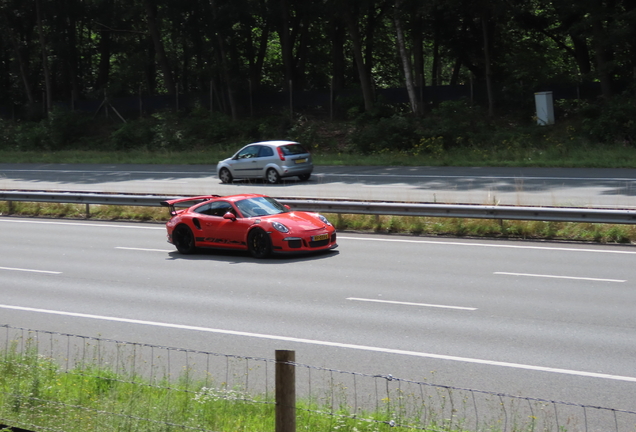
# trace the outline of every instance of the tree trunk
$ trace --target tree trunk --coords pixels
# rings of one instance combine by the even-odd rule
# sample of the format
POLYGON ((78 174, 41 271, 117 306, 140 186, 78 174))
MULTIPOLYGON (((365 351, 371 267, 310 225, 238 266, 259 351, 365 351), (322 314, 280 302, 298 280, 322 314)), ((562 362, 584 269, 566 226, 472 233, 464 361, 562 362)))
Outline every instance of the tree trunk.
POLYGON ((146 9, 148 29, 154 45, 158 62, 163 73, 164 84, 168 94, 173 95, 176 93, 176 88, 174 79, 159 31, 156 20, 156 10, 152 0, 144 0, 144 4, 146 9))
POLYGON ((20 45, 20 43, 16 36, 10 33, 11 42, 14 47, 20 71, 21 78, 25 89, 25 91, 29 105, 33 105, 35 102, 31 85, 29 81, 28 72, 28 66, 25 61, 20 45))
POLYGON ((362 46, 357 22, 347 13, 347 24, 351 40, 355 60, 357 68, 364 101, 365 110, 370 111, 374 105, 373 91, 371 77, 367 66, 364 61, 362 46))
POLYGON ((39 34, 39 38, 41 49, 42 59, 42 63, 45 85, 45 97, 47 116, 52 106, 52 92, 49 68, 48 65, 48 54, 42 21, 42 13, 40 0, 36 0, 36 12, 39 34))
POLYGON ((439 66, 440 59, 439 50, 439 37, 438 32, 435 32, 434 40, 433 45, 433 55, 431 67, 431 85, 436 86, 440 85, 439 66))
POLYGON ((492 88, 492 79, 491 62, 490 43, 488 33, 488 14, 486 8, 484 7, 481 13, 481 19, 483 39, 484 58, 485 68, 484 67, 485 73, 486 84, 488 103, 488 115, 492 117, 494 114, 494 100, 492 88))
POLYGON ((417 115, 419 111, 417 96, 413 80, 413 76, 410 56, 406 49, 402 24, 400 17, 400 10, 401 0, 395 0, 394 20, 395 22, 397 37, 397 42, 404 72, 406 86, 411 107, 413 113, 417 115))
POLYGON ((333 90, 337 92, 343 89, 345 84, 345 54, 344 49, 346 33, 346 28, 341 25, 340 21, 336 20, 332 23, 332 82, 333 90))
POLYGON ((294 80, 293 59, 293 49, 290 32, 289 33, 290 19, 289 6, 286 0, 280 0, 280 7, 281 14, 279 28, 279 35, 281 46, 281 53, 284 71, 284 79, 283 88, 291 92, 290 81, 293 85, 294 80))
POLYGON ((79 9, 79 5, 73 0, 67 0, 65 7, 67 15, 66 18, 60 13, 60 28, 65 27, 67 36, 66 61, 63 61, 63 66, 66 77, 67 87, 67 93, 69 89, 72 96, 72 100, 77 100, 81 92, 78 80, 78 57, 77 24, 76 14, 79 9))
POLYGON ((453 68, 451 79, 449 84, 452 86, 457 84, 459 77, 460 69, 461 71, 462 62, 461 58, 457 58, 453 68))
POLYGON ((596 70, 601 86, 602 96, 608 101, 613 95, 613 81, 611 73, 611 65, 612 54, 608 50, 604 40, 606 36, 605 31, 601 22, 599 19, 595 19, 593 23, 594 46, 596 65, 596 70))
POLYGON ((424 72, 425 68, 422 32, 418 30, 422 28, 422 18, 419 13, 416 18, 416 24, 412 27, 416 30, 412 32, 412 47, 414 63, 413 62, 414 70, 414 77, 416 86, 419 88, 420 93, 418 96, 420 114, 425 110, 425 106, 423 98, 423 92, 426 84, 424 72))
POLYGON ((233 120, 237 120, 238 117, 236 105, 234 98, 234 95, 232 79, 229 69, 229 64, 227 58, 225 46, 223 39, 221 34, 217 33, 217 36, 219 44, 219 51, 221 58, 222 71, 225 82, 225 85, 227 89, 229 105, 230 105, 231 116, 233 120))

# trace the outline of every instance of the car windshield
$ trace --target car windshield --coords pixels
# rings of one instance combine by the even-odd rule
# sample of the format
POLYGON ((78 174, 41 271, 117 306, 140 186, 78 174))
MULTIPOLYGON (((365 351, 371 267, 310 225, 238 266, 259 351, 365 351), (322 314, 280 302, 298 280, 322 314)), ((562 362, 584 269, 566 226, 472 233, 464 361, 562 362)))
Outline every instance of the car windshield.
POLYGON ((302 145, 298 144, 292 144, 288 145, 285 145, 280 147, 282 151, 285 156, 289 156, 308 153, 304 147, 302 145))
POLYGON ((287 212, 289 210, 272 198, 268 197, 257 197, 246 199, 236 202, 236 205, 243 215, 245 217, 252 217, 274 215, 287 212))

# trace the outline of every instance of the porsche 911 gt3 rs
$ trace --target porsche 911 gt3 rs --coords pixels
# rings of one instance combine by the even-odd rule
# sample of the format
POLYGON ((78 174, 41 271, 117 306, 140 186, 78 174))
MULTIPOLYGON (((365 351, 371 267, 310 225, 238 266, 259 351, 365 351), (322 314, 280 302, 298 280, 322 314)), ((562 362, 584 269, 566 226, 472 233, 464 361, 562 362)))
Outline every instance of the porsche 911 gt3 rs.
POLYGON ((337 248, 335 227, 323 216, 316 213, 294 211, 270 197, 258 194, 242 194, 225 197, 214 195, 177 199, 161 202, 170 209, 171 218, 166 224, 168 240, 182 253, 187 254, 193 253, 197 248, 212 248, 242 250, 248 250, 255 258, 263 258, 275 253, 289 253, 312 252, 337 248), (192 202, 196 203, 185 209, 177 209, 192 202))

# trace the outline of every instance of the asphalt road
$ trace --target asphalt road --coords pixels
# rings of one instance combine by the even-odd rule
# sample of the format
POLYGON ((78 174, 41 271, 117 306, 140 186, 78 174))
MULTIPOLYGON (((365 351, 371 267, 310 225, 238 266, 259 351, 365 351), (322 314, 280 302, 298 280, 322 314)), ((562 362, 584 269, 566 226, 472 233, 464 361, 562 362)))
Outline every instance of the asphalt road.
POLYGON ((182 257, 166 241, 162 225, 1 217, 0 222, 0 324, 239 355, 272 358, 275 349, 293 349, 301 363, 363 373, 382 374, 452 386, 636 411, 635 400, 636 379, 635 248, 619 246, 422 238, 341 233, 337 252, 302 257, 255 260, 245 253, 206 252, 182 257))
POLYGON ((309 182, 300 182, 294 177, 278 185, 267 185, 257 181, 252 182, 240 181, 230 185, 222 185, 215 174, 215 165, 140 165, 25 164, 0 164, 0 190, 32 190, 110 192, 177 195, 221 194, 225 195, 247 192, 261 193, 277 197, 334 198, 366 200, 453 203, 559 206, 609 208, 636 208, 636 169, 498 168, 408 167, 336 167, 318 166, 309 182))

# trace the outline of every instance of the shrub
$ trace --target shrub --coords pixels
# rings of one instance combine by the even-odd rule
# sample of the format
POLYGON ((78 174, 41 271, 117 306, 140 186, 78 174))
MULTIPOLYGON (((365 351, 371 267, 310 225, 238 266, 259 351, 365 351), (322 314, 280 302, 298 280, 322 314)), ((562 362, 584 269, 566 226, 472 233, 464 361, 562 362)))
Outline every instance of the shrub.
POLYGON ((394 115, 388 118, 381 118, 374 122, 360 122, 351 136, 351 141, 355 149, 365 154, 387 150, 395 150, 402 151, 411 149, 420 142, 420 138, 419 129, 416 120, 410 117, 394 115))
POLYGON ((55 108, 49 113, 48 120, 44 120, 45 128, 48 129, 48 139, 45 147, 51 150, 59 150, 76 148, 82 138, 88 135, 90 129, 91 117, 78 111, 72 111, 62 108, 55 108))
POLYGON ((636 102, 633 95, 633 90, 629 90, 619 95, 604 103, 591 104, 584 107, 581 113, 583 117, 582 124, 582 129, 591 139, 605 143, 620 142, 632 144, 636 144, 636 102))
POLYGON ((110 142, 113 148, 117 150, 128 150, 143 147, 148 147, 152 141, 154 134, 152 128, 152 122, 145 119, 141 119, 133 122, 126 123, 112 133, 110 137, 110 142))

